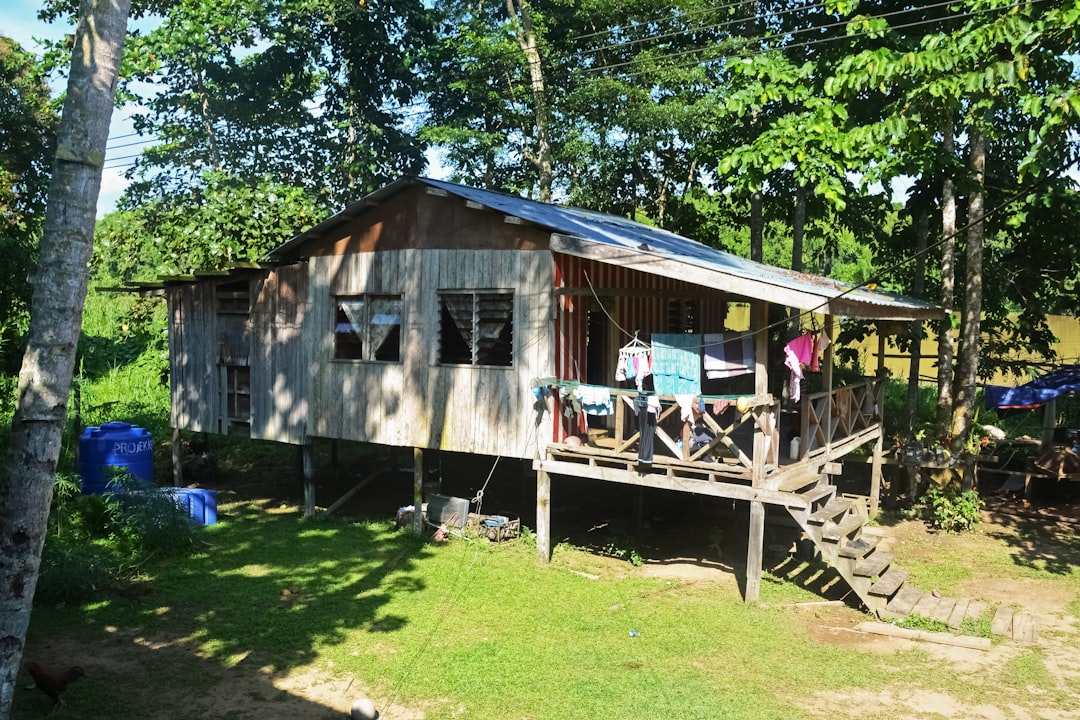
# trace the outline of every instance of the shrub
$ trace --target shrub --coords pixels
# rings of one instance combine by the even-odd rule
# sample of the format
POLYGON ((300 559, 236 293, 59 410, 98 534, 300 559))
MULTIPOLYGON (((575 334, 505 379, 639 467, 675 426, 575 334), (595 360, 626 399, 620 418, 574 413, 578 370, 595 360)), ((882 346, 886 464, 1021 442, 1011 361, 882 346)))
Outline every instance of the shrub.
POLYGON ((976 491, 972 490, 961 492, 953 485, 942 488, 932 487, 926 494, 927 505, 926 509, 928 522, 934 527, 948 533, 963 532, 973 529, 980 519, 980 512, 984 504, 976 491))
POLYGON ((147 490, 142 482, 124 474, 116 474, 110 481, 117 489, 113 492, 85 495, 78 492, 78 479, 69 475, 57 476, 49 522, 49 532, 43 552, 35 599, 40 602, 86 600, 105 585, 130 580, 150 557, 190 553, 199 545, 199 530, 184 507, 165 491, 147 490))

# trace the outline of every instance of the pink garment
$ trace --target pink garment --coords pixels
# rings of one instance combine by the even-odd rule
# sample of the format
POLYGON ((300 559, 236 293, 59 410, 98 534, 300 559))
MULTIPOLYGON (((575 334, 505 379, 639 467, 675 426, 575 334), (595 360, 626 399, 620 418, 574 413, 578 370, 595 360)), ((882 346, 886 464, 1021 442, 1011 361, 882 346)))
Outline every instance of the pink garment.
POLYGON ((811 334, 805 334, 789 342, 784 348, 785 358, 784 364, 791 370, 790 387, 790 394, 792 401, 799 402, 801 395, 800 381, 803 377, 802 365, 809 365, 814 362, 815 352, 815 337, 811 334))

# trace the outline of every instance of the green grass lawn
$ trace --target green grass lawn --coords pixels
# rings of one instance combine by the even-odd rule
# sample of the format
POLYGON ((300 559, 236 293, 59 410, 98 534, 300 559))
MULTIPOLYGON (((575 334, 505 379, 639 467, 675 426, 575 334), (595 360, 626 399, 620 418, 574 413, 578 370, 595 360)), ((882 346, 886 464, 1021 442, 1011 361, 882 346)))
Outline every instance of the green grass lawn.
MULTIPOLYGON (((279 717, 342 717, 329 707, 309 706, 307 714, 292 712, 288 694, 267 684, 251 688, 250 677, 280 677, 301 670, 358 697, 363 693, 386 705, 418 709, 405 717, 518 718, 537 720, 576 718, 809 718, 806 704, 904 684, 982 702, 1011 702, 1030 690, 1076 710, 1078 684, 1065 686, 1047 676, 1039 649, 1013 656, 1001 671, 1016 681, 1001 689, 999 672, 965 677, 918 647, 886 656, 815 641, 789 603, 821 599, 793 584, 765 576, 760 606, 745 605, 729 584, 660 579, 641 575, 629 563, 610 560, 610 571, 595 579, 597 556, 561 545, 549 566, 540 566, 528 538, 500 545, 459 539, 440 544, 394 528, 392 523, 342 519, 301 520, 295 508, 238 503, 222 506, 220 523, 205 529, 206 552, 147 566, 145 580, 153 592, 135 600, 112 594, 87 604, 35 609, 28 653, 48 665, 83 664, 88 676, 68 692, 66 716, 100 718, 279 717)), ((39 717, 49 704, 41 694, 25 689, 16 699, 14 719, 39 717)), ((1075 572, 1065 577, 1029 566, 1020 575, 1077 586, 1075 572)), ((989 555, 978 560, 993 573, 1010 571, 989 555)))
MULTIPOLYGON (((38 607, 33 618, 30 650, 48 654, 52 645, 79 642, 86 652, 111 635, 136 639, 132 655, 143 654, 148 643, 188 649, 192 660, 174 663, 168 675, 149 679, 197 698, 208 694, 222 676, 205 668, 257 667, 272 675, 315 664, 332 676, 362 678, 371 695, 427 708, 427 716, 545 718, 739 717, 788 718, 799 689, 843 688, 857 671, 860 682, 872 685, 885 679, 883 669, 861 667, 858 654, 812 643, 783 611, 746 606, 729 588, 642 577, 595 579, 570 571, 576 562, 595 562, 574 549, 561 548, 549 567, 535 563, 535 547, 525 540, 500 545, 457 539, 441 545, 393 528, 393 524, 340 520, 302 521, 294 513, 270 513, 241 504, 224 510, 221 522, 206 529, 207 552, 146 568, 152 593, 136 601, 116 595, 80 606, 38 607)), ((93 707, 93 717, 130 717, 132 698, 144 693, 145 681, 130 688, 131 676, 99 667, 68 694, 72 717, 93 707)), ((787 599, 797 589, 767 582, 763 599, 787 599)), ((20 696, 14 717, 34 717, 41 703, 20 696)), ((93 658, 75 658, 70 661, 93 665, 93 658)))

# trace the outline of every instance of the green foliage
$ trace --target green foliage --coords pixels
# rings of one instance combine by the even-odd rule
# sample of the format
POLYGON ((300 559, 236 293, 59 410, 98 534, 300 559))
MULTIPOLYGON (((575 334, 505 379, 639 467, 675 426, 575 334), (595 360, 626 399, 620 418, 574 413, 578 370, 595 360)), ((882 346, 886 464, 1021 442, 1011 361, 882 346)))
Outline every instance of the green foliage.
POLYGON ((186 194, 157 198, 145 204, 109 214, 97 227, 93 271, 98 280, 127 281, 138 279, 155 279, 158 274, 183 274, 203 270, 224 269, 235 263, 255 261, 270 250, 311 226, 322 216, 323 211, 302 188, 282 184, 268 178, 250 180, 218 173, 206 173, 201 184, 186 194))
POLYGON ((946 633, 950 632, 950 628, 947 623, 927 617, 915 614, 910 614, 897 623, 899 627, 927 632, 937 632, 946 633))
POLYGON ((948 533, 964 532, 972 530, 980 521, 980 512, 985 504, 975 490, 961 491, 952 485, 948 485, 942 488, 934 487, 926 493, 927 509, 926 507, 927 520, 933 527, 948 533))
POLYGON ((102 494, 80 494, 77 477, 63 474, 57 477, 49 520, 49 532, 44 549, 35 598, 37 602, 86 600, 109 585, 131 580, 148 560, 154 557, 179 556, 192 552, 200 546, 199 530, 186 510, 165 490, 148 490, 142 482, 123 473, 114 473, 110 480, 113 491, 102 494))
POLYGON ((0 375, 16 372, 22 357, 25 333, 28 327, 31 292, 30 278, 36 265, 37 247, 42 224, 57 122, 43 68, 37 59, 8 38, 0 36, 0 96, 4 99, 0 106, 0 257, 4 258, 0 265, 0 375))
POLYGON ((139 94, 139 82, 151 82, 155 91, 142 94, 134 123, 137 131, 161 140, 144 151, 132 173, 137 179, 126 195, 134 205, 192 197, 208 171, 240 178, 248 185, 263 177, 283 178, 334 205, 343 205, 403 173, 416 174, 423 166, 422 147, 414 135, 408 113, 418 82, 413 65, 415 54, 428 43, 427 11, 421 2, 359 3, 346 0, 300 0, 285 4, 240 0, 227 3, 171 3, 158 7, 162 17, 150 30, 132 37, 125 48, 126 90, 139 94))

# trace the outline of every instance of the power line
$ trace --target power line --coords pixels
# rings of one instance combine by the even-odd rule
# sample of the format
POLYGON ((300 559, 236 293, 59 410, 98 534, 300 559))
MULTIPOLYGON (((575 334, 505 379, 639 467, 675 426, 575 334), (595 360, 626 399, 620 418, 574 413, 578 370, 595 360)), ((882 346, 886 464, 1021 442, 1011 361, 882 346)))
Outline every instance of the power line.
MULTIPOLYGON (((794 12, 824 8, 826 3, 818 2, 776 12, 766 16, 762 14, 755 14, 719 23, 653 35, 644 36, 640 38, 610 44, 583 51, 587 53, 598 52, 602 50, 621 48, 653 40, 659 40, 686 35, 692 32, 699 32, 717 29, 746 22, 778 18, 794 12)), ((758 36, 758 40, 764 39, 758 36)), ((940 3, 946 5, 951 3, 940 3)), ((923 10, 930 8, 919 8, 923 10)), ((755 38, 746 38, 750 40, 755 38)))
MULTIPOLYGON (((715 58, 693 61, 684 65, 677 65, 673 67, 691 67, 695 65, 711 63, 726 59, 734 59, 753 56, 776 50, 792 50, 840 40, 849 40, 878 33, 878 30, 865 30, 860 32, 823 38, 818 38, 798 43, 779 43, 774 45, 755 48, 748 47, 755 42, 765 43, 769 38, 763 37, 750 37, 739 40, 747 49, 715 58)), ((1004 11, 1026 5, 1035 5, 1049 0, 1017 1, 1012 5, 953 14, 938 18, 930 18, 903 24, 890 26, 888 30, 894 31, 950 21, 991 12, 1004 11)), ((653 60, 662 61, 720 49, 719 44, 715 43, 709 46, 656 56, 653 60)), ((848 21, 841 21, 833 23, 795 30, 783 37, 792 37, 806 33, 823 31, 849 25, 848 21)), ((595 73, 636 64, 637 60, 633 59, 592 68, 585 68, 586 73, 595 73)), ((905 9, 868 18, 868 20, 883 19, 891 16, 913 12, 905 9)), ((632 73, 627 73, 625 77, 634 77, 645 74, 646 70, 632 73)), ((950 2, 941 2, 924 9, 950 5, 950 2)))

